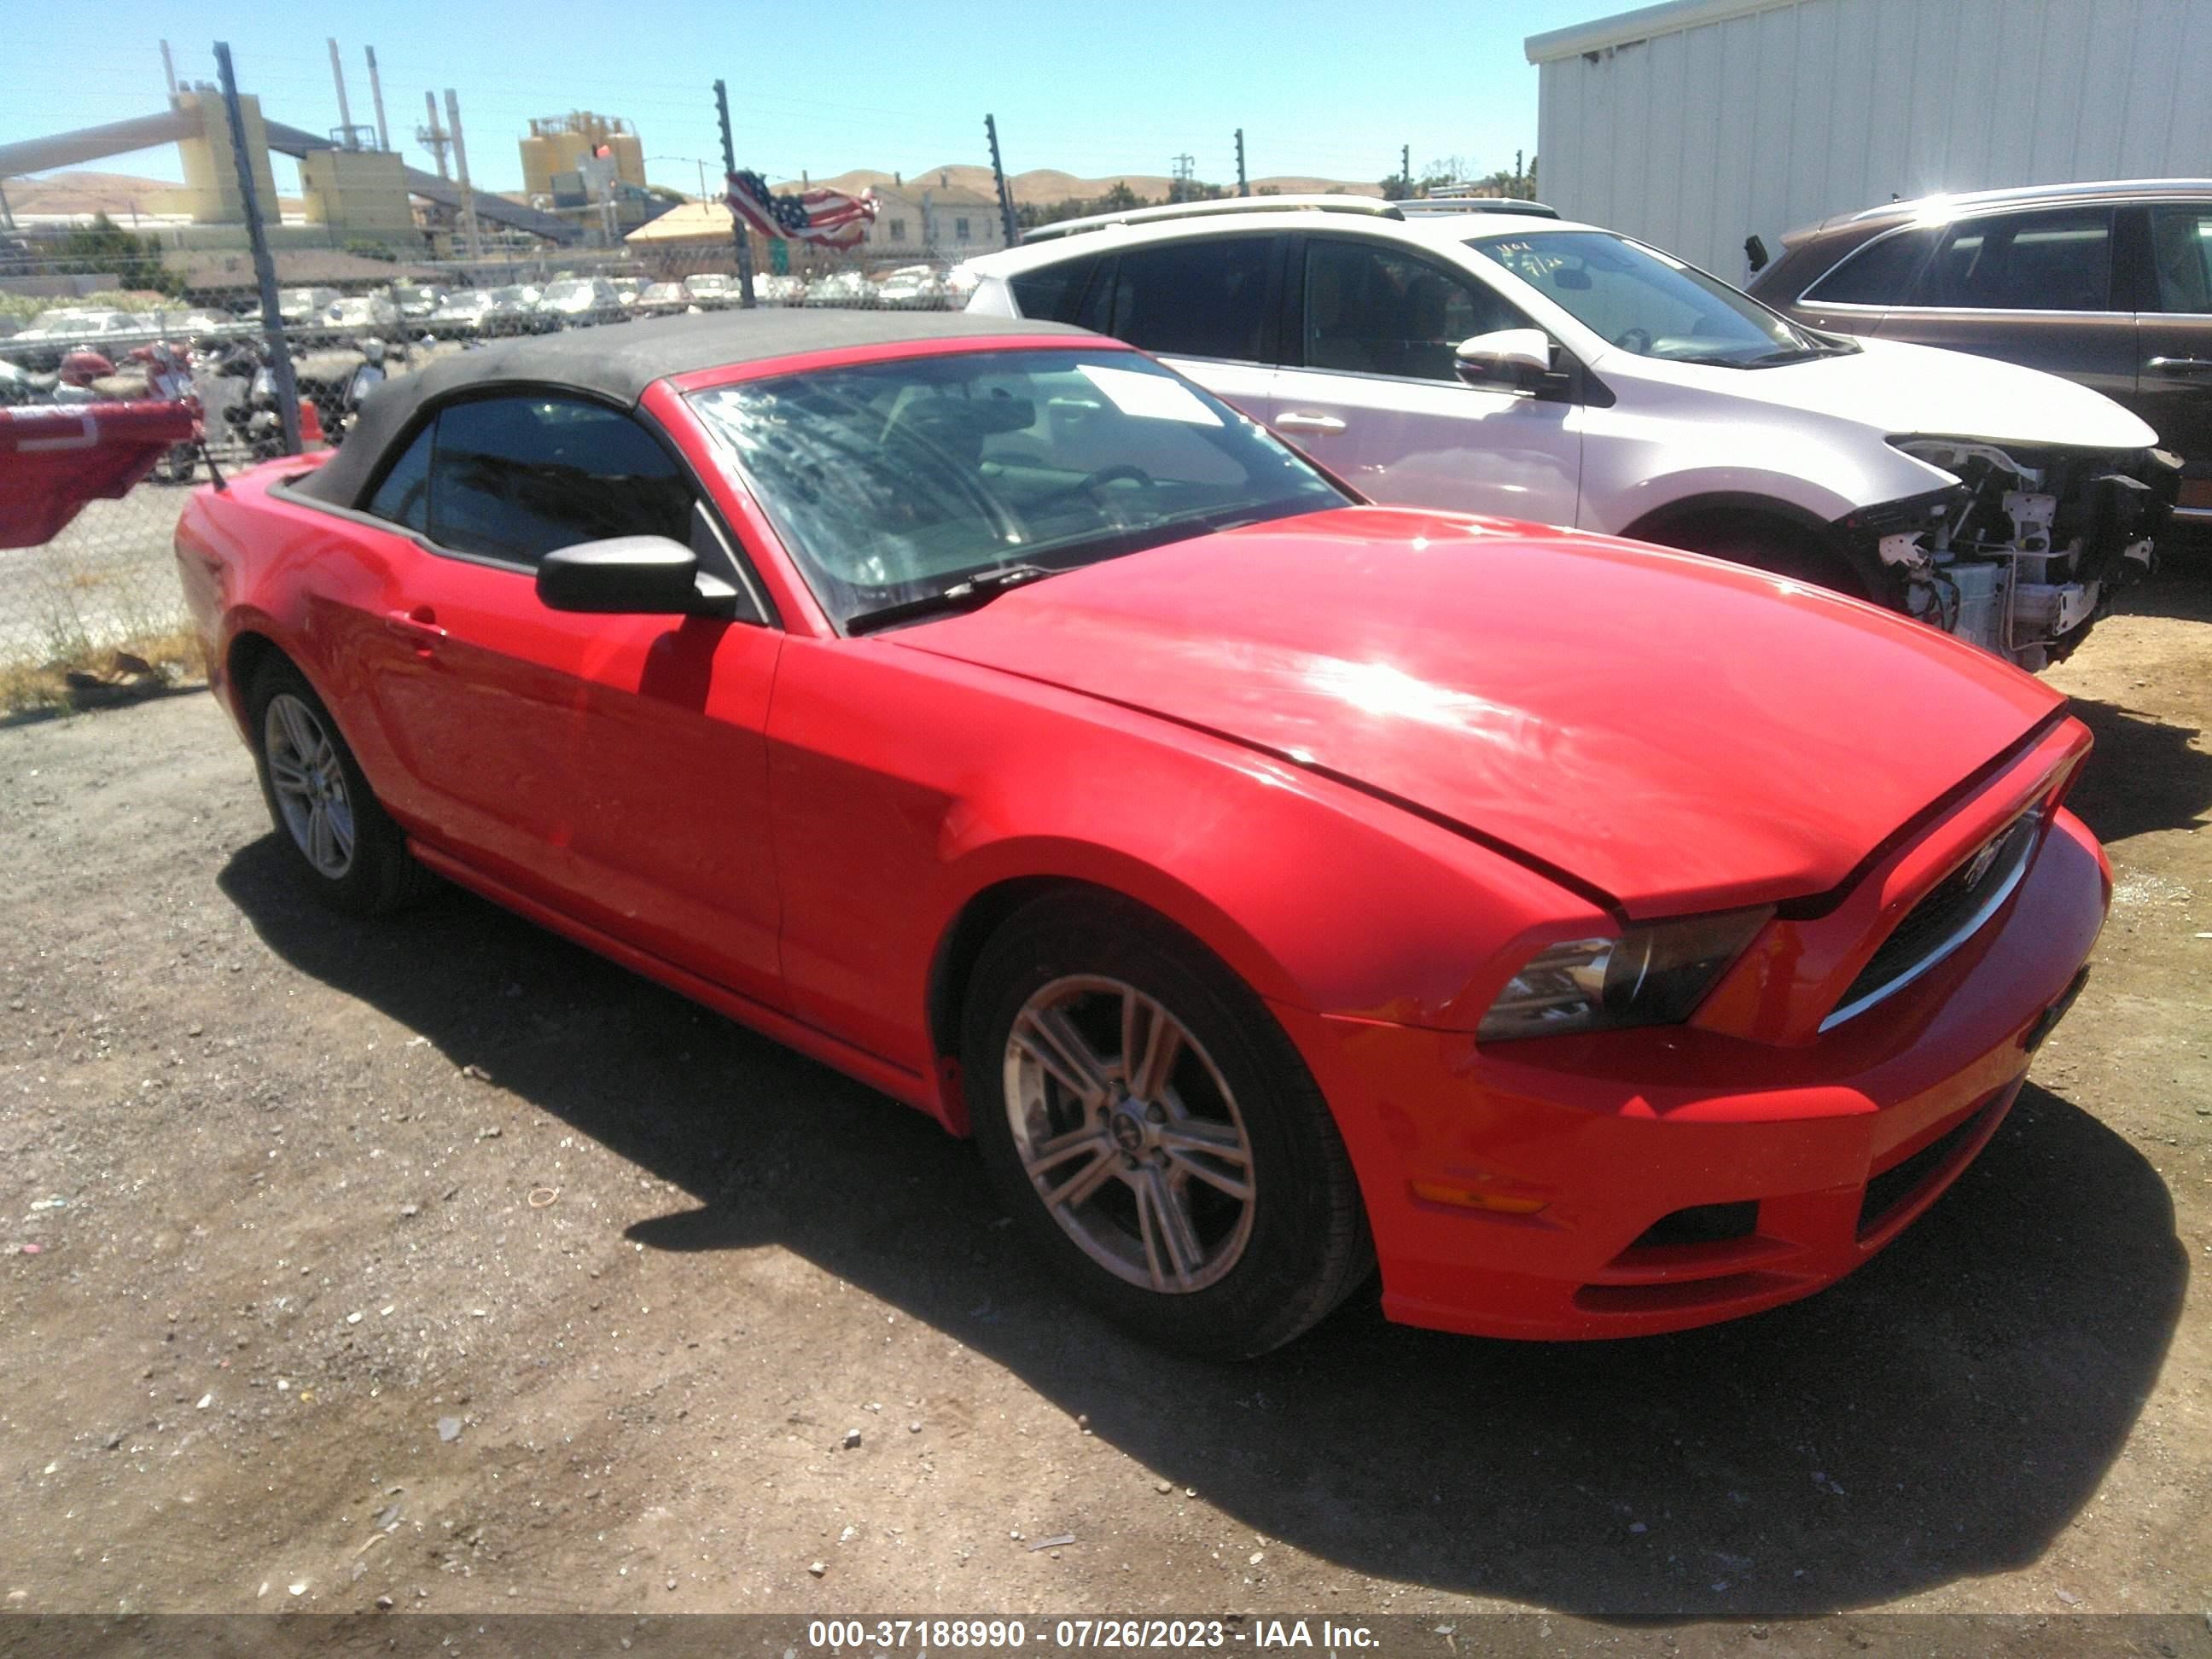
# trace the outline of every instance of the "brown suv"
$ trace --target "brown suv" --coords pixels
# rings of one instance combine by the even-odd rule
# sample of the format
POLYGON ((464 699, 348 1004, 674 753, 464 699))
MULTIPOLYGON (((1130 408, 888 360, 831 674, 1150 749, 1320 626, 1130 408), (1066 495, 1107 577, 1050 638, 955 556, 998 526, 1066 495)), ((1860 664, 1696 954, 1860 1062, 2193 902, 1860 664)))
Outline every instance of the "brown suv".
POLYGON ((2177 516, 2212 526, 2212 179, 2169 179, 2081 184, 1923 198, 1838 216, 1784 237, 1784 252, 1750 284, 1753 295, 1809 326, 1949 348, 2001 358, 2071 378, 2136 410, 2185 463, 2177 516))

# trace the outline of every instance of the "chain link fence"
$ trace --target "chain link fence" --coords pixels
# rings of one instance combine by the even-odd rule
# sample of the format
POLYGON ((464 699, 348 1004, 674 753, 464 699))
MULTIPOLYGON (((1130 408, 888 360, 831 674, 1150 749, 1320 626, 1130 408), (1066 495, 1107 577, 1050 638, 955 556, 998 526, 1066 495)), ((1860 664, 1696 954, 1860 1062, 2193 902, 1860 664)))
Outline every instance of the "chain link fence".
MULTIPOLYGON (((172 550, 176 522, 191 489, 209 483, 210 465, 227 474, 286 453, 263 319, 249 296, 188 293, 184 298, 98 289, 32 296, 0 292, 0 407, 27 412, 61 406, 95 418, 70 426, 70 441, 97 441, 101 405, 187 399, 198 413, 199 440, 167 451, 118 499, 92 498, 51 538, 28 547, 0 545, 0 714, 25 705, 87 701, 149 675, 170 679, 198 672, 172 550)), ((304 446, 341 444, 360 399, 378 380, 414 373, 439 357, 505 338, 580 328, 651 327, 667 316, 740 307, 735 248, 726 242, 668 246, 641 258, 565 254, 470 265, 408 264, 386 283, 283 288, 279 302, 299 393, 304 446)), ((756 240, 755 296, 759 306, 955 311, 964 303, 948 258, 851 258, 795 245, 771 259, 756 240)), ((0 491, 15 489, 4 471, 16 459, 0 432, 0 491)))

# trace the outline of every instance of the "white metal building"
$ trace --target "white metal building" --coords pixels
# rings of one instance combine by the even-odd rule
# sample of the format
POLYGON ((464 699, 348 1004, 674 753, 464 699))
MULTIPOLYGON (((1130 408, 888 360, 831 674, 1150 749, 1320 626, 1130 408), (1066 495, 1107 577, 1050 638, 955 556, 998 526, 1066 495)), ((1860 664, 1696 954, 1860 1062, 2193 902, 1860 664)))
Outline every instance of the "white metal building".
POLYGON ((1747 276, 1744 240, 1755 233, 1778 255, 1780 232, 1893 198, 2021 185, 2212 173, 2212 0, 1675 0, 1528 38, 1525 53, 1540 69, 1540 195, 1565 215, 1631 233, 1736 282, 1747 276))

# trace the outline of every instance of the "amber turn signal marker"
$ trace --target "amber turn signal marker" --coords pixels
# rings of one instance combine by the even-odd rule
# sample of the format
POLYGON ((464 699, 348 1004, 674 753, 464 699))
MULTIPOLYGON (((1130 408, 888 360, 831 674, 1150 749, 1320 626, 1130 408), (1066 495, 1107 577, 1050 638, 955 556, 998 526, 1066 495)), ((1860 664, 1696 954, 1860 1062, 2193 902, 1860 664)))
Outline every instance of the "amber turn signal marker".
POLYGON ((1419 1200, 1510 1214, 1533 1214, 1547 1206, 1547 1200, 1486 1190, 1478 1188, 1416 1180, 1408 1182, 1412 1195, 1419 1200))

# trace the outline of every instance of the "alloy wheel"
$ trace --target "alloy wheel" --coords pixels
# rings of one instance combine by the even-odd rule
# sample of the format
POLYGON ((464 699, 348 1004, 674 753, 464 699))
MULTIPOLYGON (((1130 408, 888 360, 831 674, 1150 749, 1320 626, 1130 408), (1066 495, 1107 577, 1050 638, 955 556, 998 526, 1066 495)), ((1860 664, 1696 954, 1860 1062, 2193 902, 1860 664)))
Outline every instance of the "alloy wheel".
POLYGON ((1250 1140, 1233 1093, 1201 1045, 1164 1004, 1118 979, 1079 975, 1054 980, 1030 995, 1012 1024, 1004 1059, 1004 1099, 1021 1164, 1049 1214, 1085 1254, 1126 1282, 1163 1294, 1188 1294, 1216 1283, 1237 1264, 1250 1238, 1255 1209, 1254 1159, 1250 1140))
POLYGON ((281 817, 294 842, 318 873, 332 880, 343 879, 353 866, 356 842, 355 815, 338 751, 319 714, 299 697, 286 691, 270 699, 264 716, 264 744, 271 787, 281 817))

